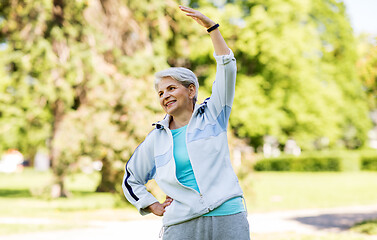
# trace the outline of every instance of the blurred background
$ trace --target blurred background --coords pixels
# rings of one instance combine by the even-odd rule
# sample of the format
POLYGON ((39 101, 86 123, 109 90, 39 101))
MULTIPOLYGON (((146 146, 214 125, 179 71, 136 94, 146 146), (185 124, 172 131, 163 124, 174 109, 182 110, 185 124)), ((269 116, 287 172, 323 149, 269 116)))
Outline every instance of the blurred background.
MULTIPOLYGON (((32 225, 21 222, 0 224, 0 235, 38 231, 84 227, 93 219, 123 221, 138 218, 136 210, 125 201, 121 188, 124 166, 136 147, 152 129, 151 124, 164 117, 153 86, 153 73, 171 66, 181 66, 189 68, 195 72, 200 82, 199 102, 209 96, 216 69, 210 38, 202 28, 179 11, 178 5, 183 4, 198 9, 220 24, 220 30, 236 57, 238 70, 235 98, 228 131, 233 164, 243 186, 249 212, 260 212, 377 204, 377 139, 377 20, 373 15, 377 7, 375 1, 329 0, 153 0, 1 0, 0 5, 0 152, 0 218, 30 218, 41 217, 50 223, 38 222, 32 225)), ((154 182, 150 182, 147 187, 161 200, 165 198, 154 182)), ((377 223, 373 224, 368 234, 377 233, 377 223)))

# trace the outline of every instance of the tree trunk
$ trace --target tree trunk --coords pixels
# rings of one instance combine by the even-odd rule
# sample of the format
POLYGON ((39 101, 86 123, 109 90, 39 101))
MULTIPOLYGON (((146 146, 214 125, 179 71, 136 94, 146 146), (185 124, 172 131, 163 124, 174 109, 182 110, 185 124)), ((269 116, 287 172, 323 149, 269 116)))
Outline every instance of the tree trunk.
POLYGON ((58 130, 58 128, 63 119, 64 105, 63 101, 57 100, 54 106, 54 120, 52 130, 51 138, 49 141, 50 158, 51 160, 53 173, 55 177, 55 184, 53 185, 51 194, 53 198, 60 197, 67 197, 68 195, 64 185, 64 181, 66 173, 66 170, 68 166, 64 166, 59 160, 60 155, 58 147, 54 145, 54 140, 56 137, 58 130))
POLYGON ((116 186, 115 188, 117 182, 116 179, 117 177, 120 173, 112 168, 112 163, 106 157, 102 159, 103 166, 101 172, 101 180, 96 190, 98 192, 115 192, 116 188, 116 186))
POLYGON ((65 176, 63 175, 56 177, 56 182, 53 186, 52 184, 51 193, 51 197, 54 198, 69 197, 70 195, 70 194, 65 188, 64 182, 65 176))

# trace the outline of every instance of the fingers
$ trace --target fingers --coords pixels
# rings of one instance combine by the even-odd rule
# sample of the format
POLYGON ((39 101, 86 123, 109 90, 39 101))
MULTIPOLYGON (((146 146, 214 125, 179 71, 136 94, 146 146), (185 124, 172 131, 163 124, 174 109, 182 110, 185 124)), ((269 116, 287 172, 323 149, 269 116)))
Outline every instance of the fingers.
POLYGON ((194 19, 196 22, 205 27, 208 28, 214 25, 216 23, 200 12, 191 8, 180 5, 179 8, 188 16, 194 19))
POLYGON ((166 198, 167 201, 169 199, 174 200, 169 196, 167 195, 166 198))
POLYGON ((183 6, 179 6, 180 9, 184 12, 185 12, 186 15, 192 17, 197 17, 203 14, 200 13, 200 12, 191 8, 183 6))
POLYGON ((162 205, 162 206, 164 209, 165 212, 165 208, 169 206, 170 206, 171 202, 164 202, 162 205))
POLYGON ((162 204, 164 208, 165 208, 171 204, 173 200, 171 197, 167 196, 166 195, 166 199, 163 204, 162 204))
POLYGON ((166 200, 161 204, 162 203, 156 202, 154 203, 149 206, 148 207, 149 211, 158 216, 163 216, 166 210, 164 209, 169 206, 170 206, 173 201, 172 197, 166 196, 166 200))
POLYGON ((193 9, 185 6, 179 5, 179 7, 182 11, 190 13, 194 13, 196 10, 193 9))

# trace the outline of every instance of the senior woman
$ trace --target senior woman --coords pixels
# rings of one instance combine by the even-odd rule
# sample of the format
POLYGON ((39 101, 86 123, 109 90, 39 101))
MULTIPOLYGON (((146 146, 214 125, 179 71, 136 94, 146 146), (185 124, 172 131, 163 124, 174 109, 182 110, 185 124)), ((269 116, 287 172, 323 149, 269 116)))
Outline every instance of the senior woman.
POLYGON ((235 239, 240 240, 249 239, 249 226, 245 209, 242 198, 243 193, 231 165, 227 137, 227 126, 235 91, 236 69, 236 61, 232 52, 228 47, 219 30, 219 25, 198 11, 184 6, 180 6, 181 11, 207 29, 212 41, 215 51, 214 56, 217 62, 216 80, 213 84, 211 97, 207 99, 201 104, 196 104, 199 85, 197 78, 193 72, 185 68, 170 68, 156 73, 155 87, 158 93, 160 103, 166 115, 163 120, 154 124, 155 128, 138 147, 126 165, 122 187, 126 197, 139 211, 143 215, 150 213, 163 217, 163 240, 178 239, 197 239, 210 240, 235 239), (161 203, 146 189, 145 184, 153 177, 167 196, 165 202, 161 203))

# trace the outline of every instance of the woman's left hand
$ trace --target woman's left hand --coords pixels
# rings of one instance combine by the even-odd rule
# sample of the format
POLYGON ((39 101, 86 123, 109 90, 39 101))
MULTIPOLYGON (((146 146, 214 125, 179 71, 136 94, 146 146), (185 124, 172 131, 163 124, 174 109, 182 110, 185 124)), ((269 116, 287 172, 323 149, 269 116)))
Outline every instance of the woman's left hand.
POLYGON ((149 211, 157 216, 163 216, 166 207, 170 206, 173 200, 171 197, 167 196, 166 195, 166 199, 162 204, 158 202, 156 202, 152 204, 147 208, 149 211))
POLYGON ((200 12, 191 8, 179 5, 181 6, 178 7, 182 10, 181 11, 185 12, 186 15, 191 17, 192 18, 201 25, 205 27, 205 28, 209 28, 214 25, 216 24, 216 23, 206 16, 200 12))
POLYGON ((170 196, 166 196, 166 198, 163 204, 165 207, 170 206, 170 205, 173 201, 173 200, 170 196))

